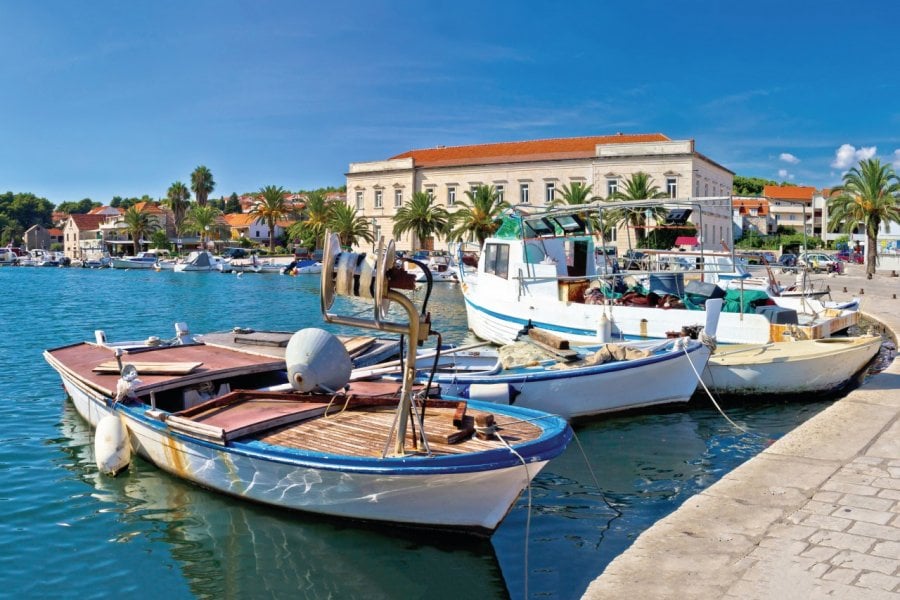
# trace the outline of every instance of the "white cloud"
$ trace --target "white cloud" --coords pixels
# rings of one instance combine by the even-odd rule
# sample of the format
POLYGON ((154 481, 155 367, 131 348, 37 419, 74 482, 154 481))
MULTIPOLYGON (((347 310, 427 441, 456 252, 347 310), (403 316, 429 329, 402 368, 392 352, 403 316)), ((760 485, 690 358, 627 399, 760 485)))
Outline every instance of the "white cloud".
POLYGON ((898 149, 894 151, 892 164, 893 166, 896 170, 900 170, 900 149, 898 149))
POLYGON ((782 179, 787 179, 789 174, 787 170, 785 169, 779 169, 778 172, 778 177, 782 179))
POLYGON ((860 161, 872 158, 876 154, 877 146, 856 148, 850 144, 843 144, 836 151, 835 158, 831 165, 832 167, 843 170, 848 169, 860 161))
POLYGON ((800 162, 800 159, 790 153, 781 153, 778 160, 791 164, 796 164, 800 162))

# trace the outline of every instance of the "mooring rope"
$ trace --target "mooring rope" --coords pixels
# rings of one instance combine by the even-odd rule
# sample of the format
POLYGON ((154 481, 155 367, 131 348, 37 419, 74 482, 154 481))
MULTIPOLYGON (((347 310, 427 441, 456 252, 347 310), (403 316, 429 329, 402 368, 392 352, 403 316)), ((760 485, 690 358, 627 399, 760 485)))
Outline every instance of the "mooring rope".
POLYGON ((476 431, 480 431, 483 433, 491 433, 497 437, 519 460, 522 464, 525 470, 527 495, 527 506, 526 521, 524 539, 524 592, 523 597, 528 598, 528 575, 530 527, 532 504, 532 493, 531 478, 526 461, 500 434, 496 425, 492 425, 480 428, 476 425, 476 431))
POLYGON ((689 354, 688 348, 684 347, 684 352, 688 362, 696 376, 700 384, 715 407, 726 420, 729 423, 735 428, 745 433, 755 435, 760 435, 752 432, 734 422, 723 410, 715 399, 703 380, 701 375, 696 368, 689 354))

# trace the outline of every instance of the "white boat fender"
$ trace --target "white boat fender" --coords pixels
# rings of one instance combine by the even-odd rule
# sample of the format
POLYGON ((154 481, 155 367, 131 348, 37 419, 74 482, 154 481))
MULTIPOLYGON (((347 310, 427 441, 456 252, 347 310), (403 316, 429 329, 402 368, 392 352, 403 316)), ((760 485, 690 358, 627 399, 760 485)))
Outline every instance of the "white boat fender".
POLYGON ((604 309, 600 316, 598 321, 597 340, 600 343, 607 343, 612 341, 612 323, 607 313, 605 306, 604 309))
POLYGON ((507 405, 513 404, 518 393, 511 385, 504 383, 496 383, 492 384, 470 384, 467 395, 469 399, 507 405))
POLYGON ((302 392, 308 392, 318 389, 334 392, 344 387, 349 381, 352 369, 352 361, 343 343, 336 337, 327 331, 316 328, 307 328, 298 331, 292 335, 285 350, 285 359, 290 383, 295 390, 302 392))
POLYGON ((130 465, 131 455, 131 447, 127 428, 119 414, 111 413, 102 418, 97 425, 95 441, 95 458, 97 466, 100 472, 111 476, 115 476, 130 465))

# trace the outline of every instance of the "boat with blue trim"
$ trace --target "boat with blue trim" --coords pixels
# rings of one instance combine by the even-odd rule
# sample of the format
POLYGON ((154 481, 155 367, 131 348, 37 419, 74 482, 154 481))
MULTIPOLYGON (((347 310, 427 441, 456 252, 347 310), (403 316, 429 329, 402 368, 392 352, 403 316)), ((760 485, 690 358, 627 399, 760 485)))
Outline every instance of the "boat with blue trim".
MULTIPOLYGON (((401 381, 350 382, 352 363, 343 343, 321 329, 302 329, 290 337, 283 358, 226 345, 188 344, 131 349, 85 342, 45 351, 45 359, 57 371, 79 414, 97 428, 96 449, 99 469, 112 473, 127 467, 131 449, 163 470, 211 489, 248 500, 335 517, 488 533, 497 527, 526 486, 550 460, 564 451, 573 434, 565 419, 542 412, 440 395, 435 385, 415 386, 415 361, 410 361, 401 381)), ((392 243, 374 257, 341 252, 338 237, 328 235, 322 279, 322 310, 325 321, 407 334, 408 356, 414 356, 419 343, 433 334, 426 311, 420 312, 398 289, 415 289, 414 279, 395 266, 392 243), (335 294, 370 299, 375 305, 374 321, 329 313, 335 294), (389 304, 399 304, 407 313, 408 323, 387 321, 389 304)))

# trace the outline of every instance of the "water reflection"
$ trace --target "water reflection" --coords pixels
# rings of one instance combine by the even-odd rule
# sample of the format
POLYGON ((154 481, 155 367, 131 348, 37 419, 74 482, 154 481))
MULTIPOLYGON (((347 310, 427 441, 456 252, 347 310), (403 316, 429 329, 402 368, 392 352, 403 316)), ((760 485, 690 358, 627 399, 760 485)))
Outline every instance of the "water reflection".
POLYGON ((62 416, 63 439, 56 441, 72 461, 70 469, 116 512, 121 531, 116 542, 125 542, 135 536, 146 536, 156 545, 163 544, 181 571, 193 596, 203 598, 243 597, 298 598, 455 598, 461 594, 484 598, 507 597, 505 584, 489 540, 401 529, 375 528, 323 520, 312 516, 258 506, 223 497, 177 480, 138 459, 126 473, 115 479, 99 475, 94 465, 91 431, 68 402, 62 416))

